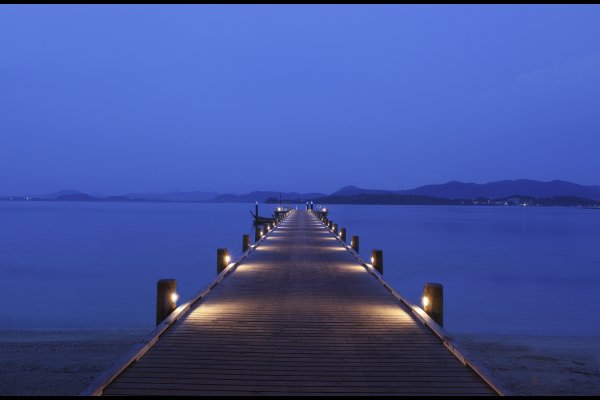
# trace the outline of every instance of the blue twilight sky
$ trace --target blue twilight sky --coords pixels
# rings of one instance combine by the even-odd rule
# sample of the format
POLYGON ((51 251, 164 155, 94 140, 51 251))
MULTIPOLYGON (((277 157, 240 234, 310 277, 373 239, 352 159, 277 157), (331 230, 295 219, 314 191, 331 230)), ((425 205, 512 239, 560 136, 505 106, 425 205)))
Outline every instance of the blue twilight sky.
POLYGON ((561 6, 418 6, 396 5, 364 6, 114 6, 4 6, 0 7, 0 194, 38 194, 67 188, 112 194, 140 191, 199 190, 229 192, 265 190, 330 192, 348 184, 374 188, 399 189, 454 180, 481 182, 504 179, 563 179, 585 184, 600 184, 600 5, 561 6))

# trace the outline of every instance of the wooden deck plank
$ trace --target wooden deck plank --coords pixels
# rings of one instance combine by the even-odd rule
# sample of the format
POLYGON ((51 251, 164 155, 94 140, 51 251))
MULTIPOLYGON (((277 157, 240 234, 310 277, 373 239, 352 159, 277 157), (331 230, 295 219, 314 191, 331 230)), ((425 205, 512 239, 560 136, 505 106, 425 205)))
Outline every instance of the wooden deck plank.
POLYGON ((430 368, 402 366, 394 368, 392 372, 384 373, 385 368, 360 369, 354 367, 338 368, 333 366, 325 367, 308 366, 300 368, 296 366, 285 366, 274 370, 271 365, 253 366, 249 372, 247 367, 238 365, 234 366, 225 365, 212 369, 208 366, 189 368, 184 365, 163 365, 159 366, 149 366, 141 367, 133 374, 126 372, 122 374, 120 378, 131 376, 160 376, 164 375, 191 376, 211 376, 215 375, 230 376, 242 375, 251 378, 256 375, 277 377, 282 376, 303 376, 307 377, 336 376, 341 375, 369 379, 382 377, 403 380, 413 377, 417 379, 434 379, 431 377, 446 377, 450 378, 465 377, 473 378, 474 374, 463 369, 453 368, 430 368))
POLYGON ((472 370, 460 362, 425 325, 421 322, 357 261, 311 213, 297 211, 281 224, 206 296, 168 330, 140 360, 131 365, 104 389, 105 395, 237 395, 288 395, 292 394, 313 395, 325 394, 390 395, 494 395, 494 390, 472 370))

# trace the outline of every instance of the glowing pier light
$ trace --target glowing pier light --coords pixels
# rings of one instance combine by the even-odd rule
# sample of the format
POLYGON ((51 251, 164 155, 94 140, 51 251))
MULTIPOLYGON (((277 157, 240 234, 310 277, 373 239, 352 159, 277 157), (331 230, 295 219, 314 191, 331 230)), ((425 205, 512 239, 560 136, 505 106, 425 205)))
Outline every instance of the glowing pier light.
POLYGON ((351 245, 352 249, 358 253, 359 251, 359 236, 357 235, 353 235, 351 239, 351 245))
POLYGON ((383 254, 382 250, 378 249, 374 249, 371 253, 371 263, 374 269, 383 275, 383 254))
POLYGON ((436 283, 426 283, 424 287, 423 295, 422 299, 423 309, 437 324, 443 327, 443 285, 436 283))
POLYGON ((229 263, 231 259, 229 250, 226 248, 218 248, 217 251, 217 274, 219 274, 224 270, 225 270, 229 263))
POLYGON ((158 325, 176 309, 177 294, 176 290, 177 284, 175 279, 162 279, 157 282, 156 325, 158 325))

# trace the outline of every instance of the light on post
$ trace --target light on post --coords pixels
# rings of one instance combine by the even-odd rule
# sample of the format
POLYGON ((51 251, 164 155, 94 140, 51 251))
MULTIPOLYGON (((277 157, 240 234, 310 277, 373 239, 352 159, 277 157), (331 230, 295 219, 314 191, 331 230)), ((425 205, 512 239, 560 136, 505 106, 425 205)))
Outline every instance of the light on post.
POLYGON ((160 324, 160 323, 176 309, 176 302, 178 298, 176 291, 177 284, 175 279, 162 279, 157 282, 156 325, 160 324))
POLYGON ((230 259, 229 250, 226 248, 220 248, 218 249, 217 250, 217 274, 219 274, 224 270, 225 270, 228 265, 231 258, 230 259))
POLYGON ((443 327, 443 285, 438 283, 426 283, 424 287, 423 298, 422 296, 423 309, 437 324, 443 327))

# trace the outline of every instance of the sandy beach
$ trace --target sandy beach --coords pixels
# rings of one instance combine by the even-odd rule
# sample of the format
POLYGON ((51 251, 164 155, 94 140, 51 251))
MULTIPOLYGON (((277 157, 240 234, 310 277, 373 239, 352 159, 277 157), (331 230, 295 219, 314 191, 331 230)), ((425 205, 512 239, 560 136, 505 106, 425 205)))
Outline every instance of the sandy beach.
MULTIPOLYGON (((136 342, 147 334, 148 330, 113 330, 39 331, 0 331, 0 395, 77 395, 92 382, 95 377, 107 368, 136 342)), ((491 371, 495 379, 514 395, 600 395, 600 337, 507 336, 495 335, 454 335, 454 337, 468 353, 491 371)))
POLYGON ((490 370, 496 380, 515 395, 600 395, 600 337, 535 336, 473 335, 453 335, 464 350, 490 370))
POLYGON ((0 395, 77 395, 135 343, 146 335, 148 330, 79 330, 60 331, 28 330, 26 331, 0 331, 0 395))

